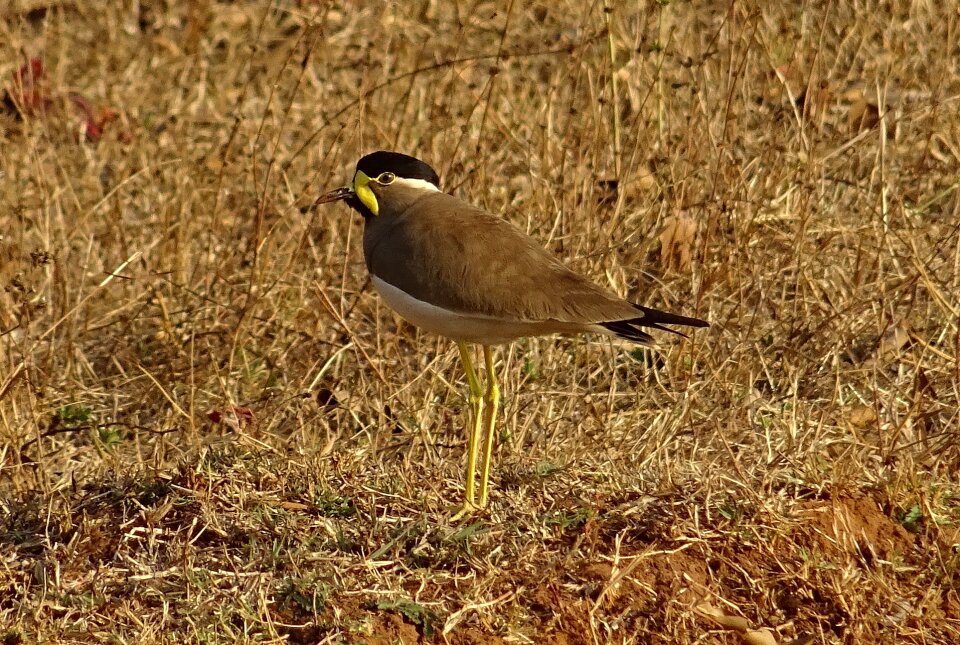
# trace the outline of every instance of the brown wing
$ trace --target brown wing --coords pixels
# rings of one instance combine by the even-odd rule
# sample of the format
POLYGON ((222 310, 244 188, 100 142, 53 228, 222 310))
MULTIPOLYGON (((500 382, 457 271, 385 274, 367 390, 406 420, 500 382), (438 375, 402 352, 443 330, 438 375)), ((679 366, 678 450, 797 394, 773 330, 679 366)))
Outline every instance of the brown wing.
POLYGON ((415 206, 397 215, 384 213, 368 221, 364 236, 364 246, 368 267, 371 272, 416 298, 450 310, 486 315, 508 320, 537 321, 552 320, 571 323, 594 323, 636 318, 638 313, 635 307, 567 268, 530 238, 504 220, 444 193, 435 193, 418 199, 415 206))

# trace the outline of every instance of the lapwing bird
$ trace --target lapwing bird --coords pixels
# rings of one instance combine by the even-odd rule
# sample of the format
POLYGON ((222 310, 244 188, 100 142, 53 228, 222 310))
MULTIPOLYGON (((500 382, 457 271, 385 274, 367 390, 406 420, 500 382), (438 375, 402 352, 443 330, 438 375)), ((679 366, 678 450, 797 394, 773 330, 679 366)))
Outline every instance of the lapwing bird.
POLYGON ((416 327, 456 341, 469 387, 469 401, 472 414, 468 437, 465 501, 455 520, 486 506, 494 432, 500 395, 491 346, 509 343, 521 337, 601 332, 645 345, 654 341, 644 328, 675 332, 662 325, 706 327, 706 321, 636 305, 615 295, 562 264, 533 239, 503 219, 441 191, 438 174, 425 162, 399 152, 377 151, 359 160, 351 184, 318 197, 316 204, 342 200, 364 218, 363 250, 373 287, 388 306, 416 327), (471 357, 470 343, 482 346, 488 386, 482 388, 471 357), (478 496, 475 487, 477 459, 481 457, 478 496))

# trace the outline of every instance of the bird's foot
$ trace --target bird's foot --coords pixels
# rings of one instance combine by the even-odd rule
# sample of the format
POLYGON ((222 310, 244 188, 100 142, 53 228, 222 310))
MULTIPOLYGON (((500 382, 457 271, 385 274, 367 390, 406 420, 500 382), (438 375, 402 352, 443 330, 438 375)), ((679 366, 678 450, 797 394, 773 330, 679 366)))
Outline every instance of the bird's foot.
POLYGON ((467 517, 475 515, 483 511, 483 507, 480 506, 473 502, 465 500, 463 504, 456 513, 450 517, 450 522, 453 523, 459 522, 467 517))

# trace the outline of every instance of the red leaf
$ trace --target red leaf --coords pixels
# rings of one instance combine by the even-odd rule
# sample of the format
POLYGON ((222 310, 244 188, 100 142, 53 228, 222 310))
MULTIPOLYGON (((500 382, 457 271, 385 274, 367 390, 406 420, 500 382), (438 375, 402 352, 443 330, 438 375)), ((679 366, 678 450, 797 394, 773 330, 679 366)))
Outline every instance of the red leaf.
POLYGON ((255 420, 255 416, 253 410, 247 407, 241 406, 228 406, 221 409, 214 409, 207 412, 208 419, 216 424, 223 424, 232 429, 238 431, 247 427, 253 424, 255 420))

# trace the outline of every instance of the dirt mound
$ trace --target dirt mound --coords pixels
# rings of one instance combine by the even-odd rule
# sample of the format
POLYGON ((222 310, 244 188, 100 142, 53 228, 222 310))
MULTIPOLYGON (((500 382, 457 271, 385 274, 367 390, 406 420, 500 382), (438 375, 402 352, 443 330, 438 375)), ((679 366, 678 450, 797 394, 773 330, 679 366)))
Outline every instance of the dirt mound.
POLYGON ((908 555, 913 551, 915 537, 884 511, 881 504, 869 494, 864 492, 837 493, 824 500, 817 500, 803 503, 799 510, 804 521, 797 530, 797 543, 828 553, 840 552, 845 554, 858 555, 869 563, 878 558, 885 560, 908 555))

